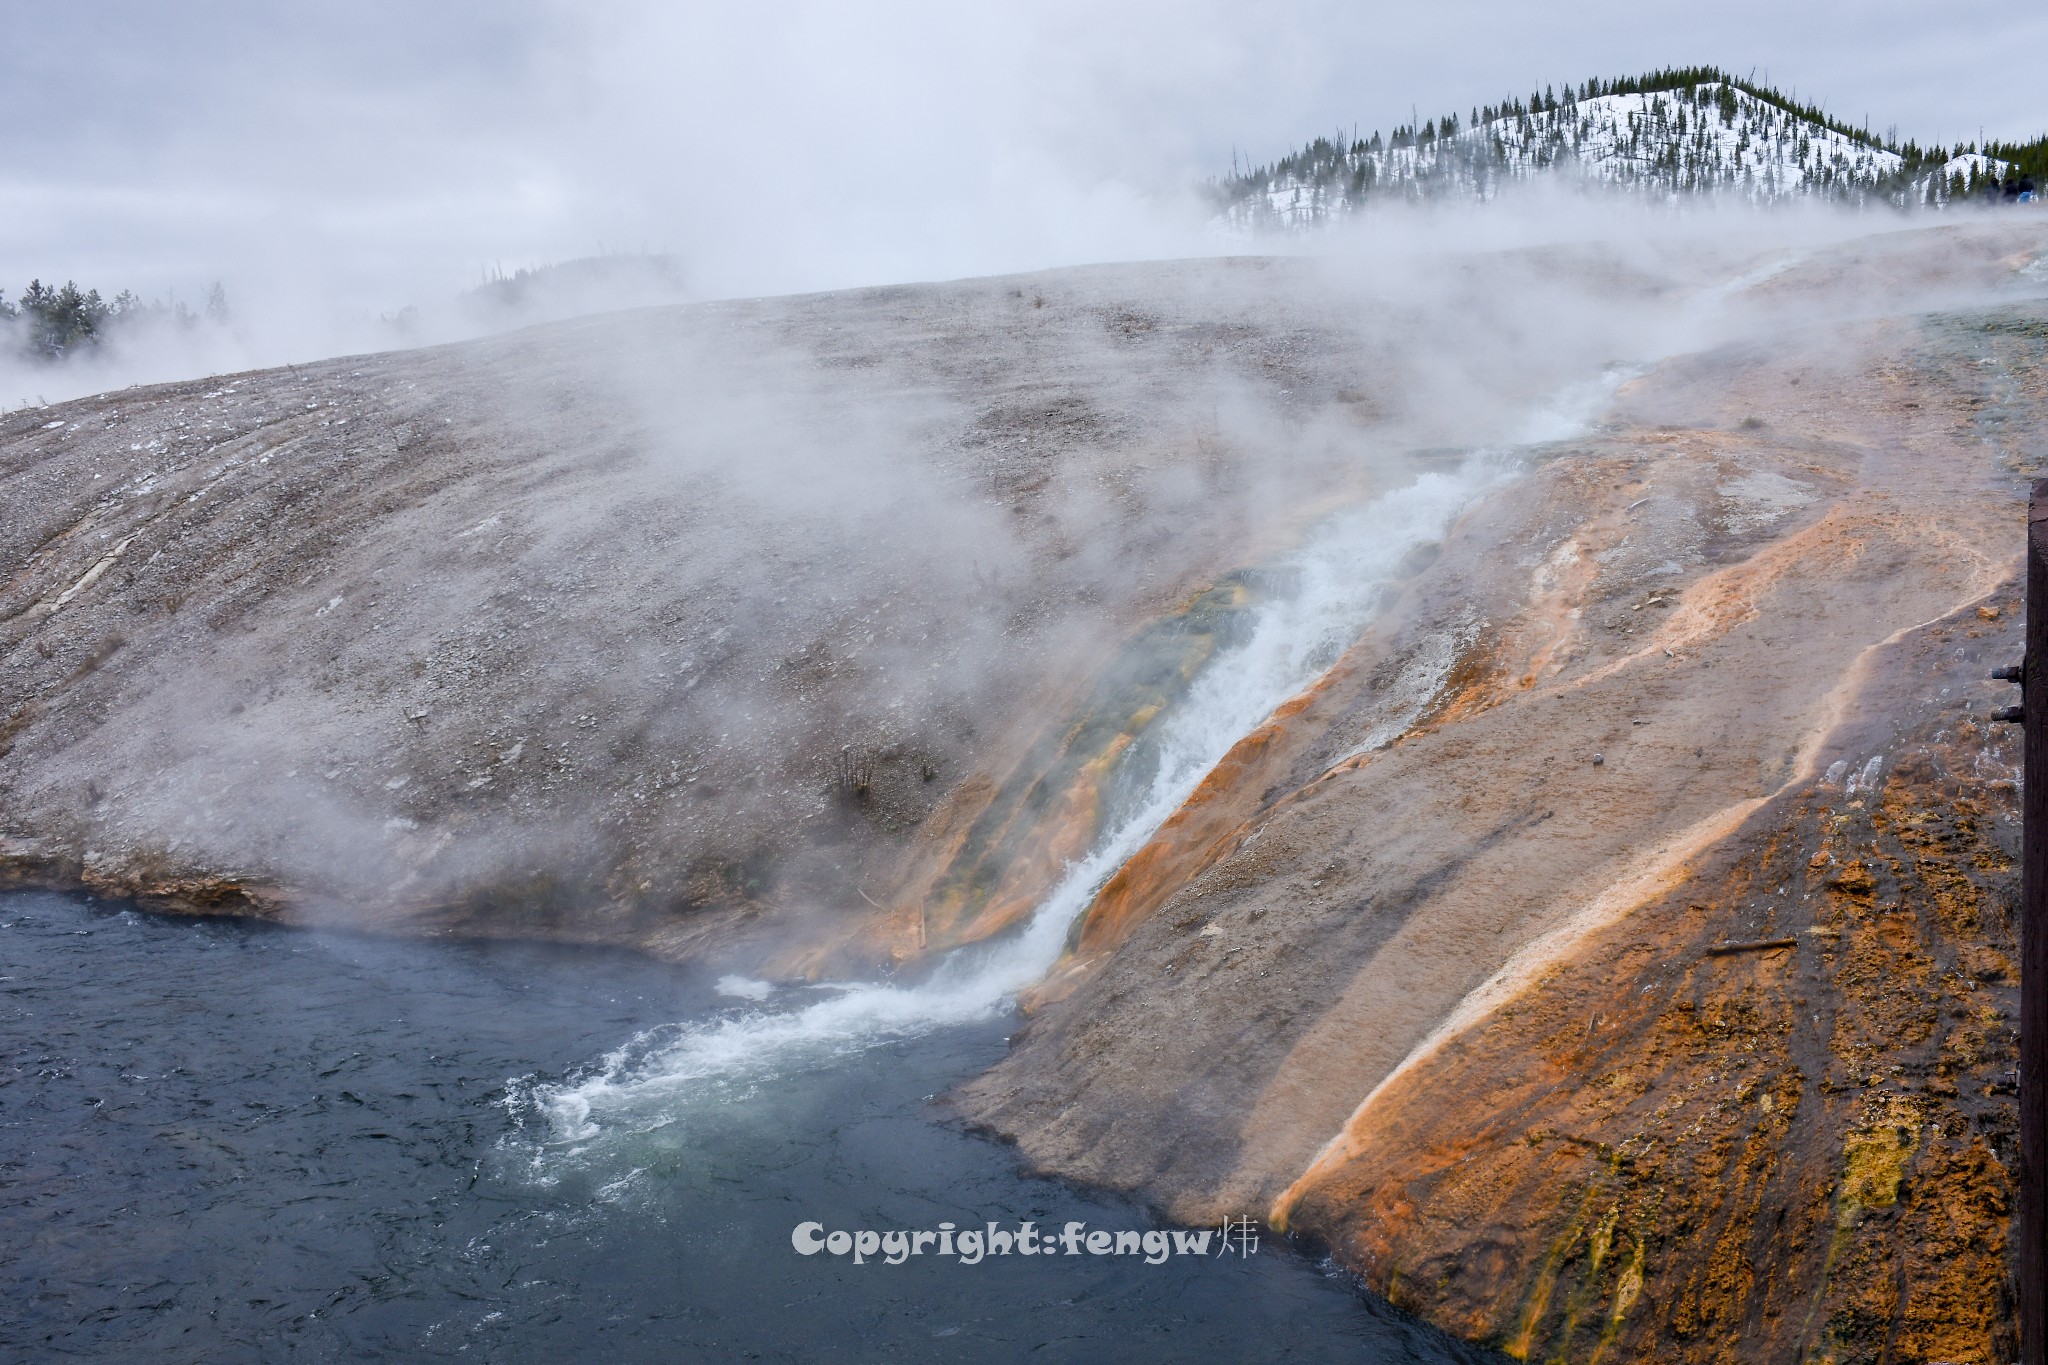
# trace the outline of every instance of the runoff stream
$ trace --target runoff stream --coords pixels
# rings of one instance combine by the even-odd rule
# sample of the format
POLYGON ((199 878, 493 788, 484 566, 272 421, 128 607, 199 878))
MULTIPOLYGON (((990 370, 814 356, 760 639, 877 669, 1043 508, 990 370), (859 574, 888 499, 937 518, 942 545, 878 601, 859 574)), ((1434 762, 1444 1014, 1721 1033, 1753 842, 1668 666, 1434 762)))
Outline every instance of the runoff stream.
MULTIPOLYGON (((134 1360, 1088 1360, 1279 1359, 1446 1363, 1483 1357, 1389 1309, 1273 1238, 1181 1254, 943 1255, 936 1243, 903 1260, 796 1251, 791 1232, 971 1228, 1167 1232, 1139 1206, 1023 1174, 1011 1150, 948 1124, 939 1096, 1002 1055, 1017 992, 1048 970, 1096 888, 1151 835, 1238 738, 1325 670, 1372 619, 1408 552, 1442 537, 1462 507, 1511 471, 1511 460, 1479 456, 1455 472, 1431 472, 1327 521, 1308 535, 1249 624, 1135 746, 1097 846, 1011 937, 954 953, 914 983, 776 986, 581 951, 337 938, 232 922, 170 920, 42 893, 0 897, 0 1357, 134 1360)), ((1574 401, 1590 409, 1616 379, 1574 401)))

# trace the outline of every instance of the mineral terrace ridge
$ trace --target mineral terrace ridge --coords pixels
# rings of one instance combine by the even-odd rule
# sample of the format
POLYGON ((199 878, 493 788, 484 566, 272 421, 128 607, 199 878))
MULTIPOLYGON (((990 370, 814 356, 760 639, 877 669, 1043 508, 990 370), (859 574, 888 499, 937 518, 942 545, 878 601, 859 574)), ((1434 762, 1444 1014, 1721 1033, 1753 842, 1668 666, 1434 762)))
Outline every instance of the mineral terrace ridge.
POLYGON ((1199 670, 1303 530, 1338 509, 1492 450, 1504 473, 1401 578, 1375 625, 1228 757, 1092 901, 1006 1059, 952 1097, 964 1119, 1010 1138, 1033 1167, 1133 1193, 1181 1220, 1259 1213, 1422 1317, 1524 1359, 2009 1361, 2018 737, 1986 720, 2009 696, 1985 675, 2021 650, 2015 586, 2025 484, 2048 455, 2048 223, 2015 214, 1865 235, 1431 257, 1385 265, 1292 259, 1169 263, 611 315, 468 344, 122 392, 0 418, 0 853, 9 879, 200 911, 387 932, 567 938, 782 976, 904 971, 1015 924, 1097 832, 1110 768, 1199 670), (1592 392, 1591 419, 1548 441, 1529 417, 1562 392, 1592 392))

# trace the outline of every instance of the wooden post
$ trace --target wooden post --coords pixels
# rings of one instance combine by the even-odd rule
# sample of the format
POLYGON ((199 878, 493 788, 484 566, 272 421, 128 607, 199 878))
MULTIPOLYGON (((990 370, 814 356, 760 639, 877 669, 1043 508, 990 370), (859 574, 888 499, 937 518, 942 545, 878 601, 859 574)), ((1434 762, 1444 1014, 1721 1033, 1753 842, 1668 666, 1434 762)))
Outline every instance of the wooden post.
POLYGON ((2018 1207, 2018 1302, 2022 1365, 2048 1365, 2048 1199, 2043 1196, 2048 1181, 2048 479, 2033 483, 2029 499, 2026 569, 2027 598, 2022 693, 2023 761, 2023 867, 2020 942, 2019 1190, 2018 1207), (2029 695, 2024 681, 2037 682, 2041 696, 2029 695))

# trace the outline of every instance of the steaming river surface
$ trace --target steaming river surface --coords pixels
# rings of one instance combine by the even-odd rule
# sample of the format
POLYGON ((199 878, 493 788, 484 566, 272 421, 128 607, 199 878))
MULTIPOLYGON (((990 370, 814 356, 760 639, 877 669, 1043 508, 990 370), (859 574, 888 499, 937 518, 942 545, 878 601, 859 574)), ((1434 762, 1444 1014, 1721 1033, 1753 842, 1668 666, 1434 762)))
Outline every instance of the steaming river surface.
POLYGON ((753 1079, 706 1097, 666 1125, 574 1156, 543 1137, 524 1094, 538 1083, 570 1081, 625 1036, 739 1009, 700 975, 612 954, 331 937, 237 922, 164 919, 41 893, 0 896, 0 1267, 0 1358, 207 1361, 478 1359, 495 1361, 1283 1359, 1442 1363, 1479 1357, 1386 1309, 1269 1238, 1249 1257, 996 1256, 971 1266, 929 1253, 897 1265, 795 1253, 790 1230, 807 1219, 850 1230, 1080 1220, 1106 1230, 1158 1227, 1140 1208, 1021 1174, 1010 1149, 950 1127, 936 1095, 1001 1054, 1009 1020, 956 1026, 753 1079))

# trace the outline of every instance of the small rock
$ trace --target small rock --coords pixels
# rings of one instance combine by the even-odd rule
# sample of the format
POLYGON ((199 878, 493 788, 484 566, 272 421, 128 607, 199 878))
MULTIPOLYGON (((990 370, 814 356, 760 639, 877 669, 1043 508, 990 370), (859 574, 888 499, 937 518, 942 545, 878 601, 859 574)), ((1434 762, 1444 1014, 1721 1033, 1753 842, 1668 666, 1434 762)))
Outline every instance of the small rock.
POLYGON ((1604 765, 1604 755, 1596 753, 1591 758, 1591 763, 1595 766, 1600 766, 1604 765))

